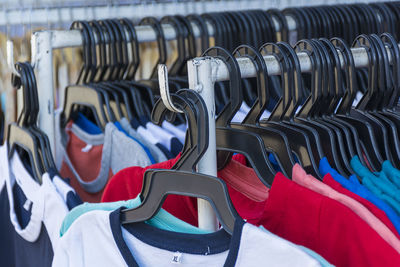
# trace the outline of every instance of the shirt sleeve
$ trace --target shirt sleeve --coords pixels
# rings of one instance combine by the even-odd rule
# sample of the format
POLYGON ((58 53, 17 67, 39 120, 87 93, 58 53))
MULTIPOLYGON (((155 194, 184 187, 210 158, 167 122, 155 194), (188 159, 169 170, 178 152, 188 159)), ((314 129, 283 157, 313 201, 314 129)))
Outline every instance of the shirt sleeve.
POLYGON ((52 267, 67 267, 71 266, 68 251, 65 247, 64 244, 64 242, 59 242, 59 243, 54 253, 53 261, 52 263, 52 267))

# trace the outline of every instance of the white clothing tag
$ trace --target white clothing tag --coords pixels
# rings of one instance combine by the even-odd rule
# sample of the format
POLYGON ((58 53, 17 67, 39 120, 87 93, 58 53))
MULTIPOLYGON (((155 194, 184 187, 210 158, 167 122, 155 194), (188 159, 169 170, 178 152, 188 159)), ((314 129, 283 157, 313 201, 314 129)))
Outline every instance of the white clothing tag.
POLYGON ((173 257, 171 261, 172 264, 181 264, 182 253, 181 253, 178 251, 174 253, 173 256, 173 257))
POLYGON ((83 148, 82 147, 81 151, 87 153, 85 152, 89 152, 93 147, 93 145, 89 144, 88 144, 83 148))
POLYGON ((24 204, 23 206, 25 210, 29 211, 31 206, 32 202, 31 200, 27 199, 24 204))
POLYGON ((358 91, 354 100, 352 104, 353 107, 357 106, 357 105, 361 100, 363 96, 363 95, 362 93, 358 91))

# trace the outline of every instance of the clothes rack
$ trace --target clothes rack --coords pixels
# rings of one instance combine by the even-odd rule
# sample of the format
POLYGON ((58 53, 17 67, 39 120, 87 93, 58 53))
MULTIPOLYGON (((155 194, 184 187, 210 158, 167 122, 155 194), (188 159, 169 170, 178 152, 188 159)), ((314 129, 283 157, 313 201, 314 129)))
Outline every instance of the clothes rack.
MULTIPOLYGON (((42 31, 34 33, 32 37, 32 64, 35 68, 38 82, 40 107, 45 107, 40 109, 39 120, 39 127, 48 135, 53 151, 55 142, 54 105, 53 70, 52 50, 57 49, 71 47, 78 47, 82 45, 82 37, 79 31, 68 30, 64 31, 42 31)), ((215 117, 213 88, 216 81, 228 80, 229 78, 227 67, 219 60, 211 58, 197 58, 188 62, 188 68, 189 88, 197 91, 205 99, 210 119, 215 117)), ((215 120, 210 120, 209 131, 209 146, 207 151, 198 166, 198 171, 209 175, 216 176, 217 171, 216 162, 215 120)), ((211 229, 216 229, 216 220, 211 207, 207 204, 199 204, 199 224, 202 228, 211 229)), ((139 42, 150 42, 156 40, 156 36, 151 27, 141 26, 136 27, 139 42)), ((238 60, 242 77, 254 77, 256 73, 254 66, 250 60, 243 58, 238 60)), ((366 66, 368 62, 366 51, 362 49, 352 49, 355 61, 356 67, 366 66)), ((275 75, 280 73, 279 65, 274 57, 265 57, 270 75, 275 75)), ((311 64, 310 60, 306 54, 299 54, 302 71, 307 73, 311 68, 311 64)), ((172 40, 176 38, 175 32, 171 26, 163 24, 163 28, 166 40, 172 40)), ((291 17, 287 17, 289 30, 293 31, 296 30, 295 22, 291 17)), ((213 28, 208 24, 210 36, 213 36, 213 28)), ((199 31, 195 30, 194 34, 198 37, 199 31)))

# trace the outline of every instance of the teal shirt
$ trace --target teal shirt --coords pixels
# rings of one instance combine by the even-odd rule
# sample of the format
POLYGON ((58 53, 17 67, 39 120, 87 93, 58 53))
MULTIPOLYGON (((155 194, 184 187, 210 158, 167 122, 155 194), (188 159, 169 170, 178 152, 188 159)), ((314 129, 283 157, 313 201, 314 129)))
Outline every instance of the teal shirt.
POLYGON ((351 165, 356 174, 362 179, 362 184, 378 197, 384 201, 389 205, 400 215, 400 191, 396 185, 392 181, 389 177, 388 172, 383 171, 379 172, 372 173, 369 169, 362 165, 362 164, 357 156, 354 156, 351 161, 351 165))
POLYGON ((389 161, 384 161, 382 165, 382 170, 386 175, 390 181, 396 185, 399 190, 400 188, 400 170, 396 169, 389 161))
MULTIPOLYGON (((102 203, 84 203, 76 207, 69 212, 65 218, 61 226, 60 232, 60 236, 63 236, 68 230, 72 223, 82 215, 88 212, 95 210, 101 210, 112 211, 117 209, 121 207, 131 208, 135 208, 139 206, 141 202, 139 197, 131 200, 125 201, 112 202, 102 203)), ((150 225, 160 229, 177 232, 183 233, 198 234, 205 234, 210 232, 193 226, 175 217, 166 211, 162 209, 151 219, 146 222, 150 225)))

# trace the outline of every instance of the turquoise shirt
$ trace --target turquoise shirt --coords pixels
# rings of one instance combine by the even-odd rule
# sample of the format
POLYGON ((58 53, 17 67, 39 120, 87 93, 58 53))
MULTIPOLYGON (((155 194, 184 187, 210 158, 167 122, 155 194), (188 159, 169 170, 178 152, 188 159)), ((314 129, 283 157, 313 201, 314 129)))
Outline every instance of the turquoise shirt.
POLYGON ((378 197, 385 201, 388 204, 400 215, 400 191, 396 185, 389 179, 387 174, 383 171, 373 173, 360 162, 359 158, 356 156, 351 159, 351 165, 356 174, 362 179, 362 184, 378 197))
MULTIPOLYGON (((70 211, 64 219, 60 231, 60 236, 63 236, 68 230, 72 223, 82 215, 88 212, 95 210, 101 210, 112 211, 117 209, 121 207, 131 208, 135 208, 139 206, 141 202, 139 197, 131 200, 125 201, 112 202, 100 203, 88 203, 86 202, 76 207, 70 211)), ((173 231, 182 233, 199 234, 204 234, 209 232, 193 226, 175 217, 166 211, 160 208, 160 211, 151 219, 146 222, 150 225, 164 230, 173 231)))
POLYGON ((384 172, 390 181, 396 185, 399 190, 400 188, 400 170, 397 169, 387 160, 383 162, 382 167, 382 172, 384 172))

